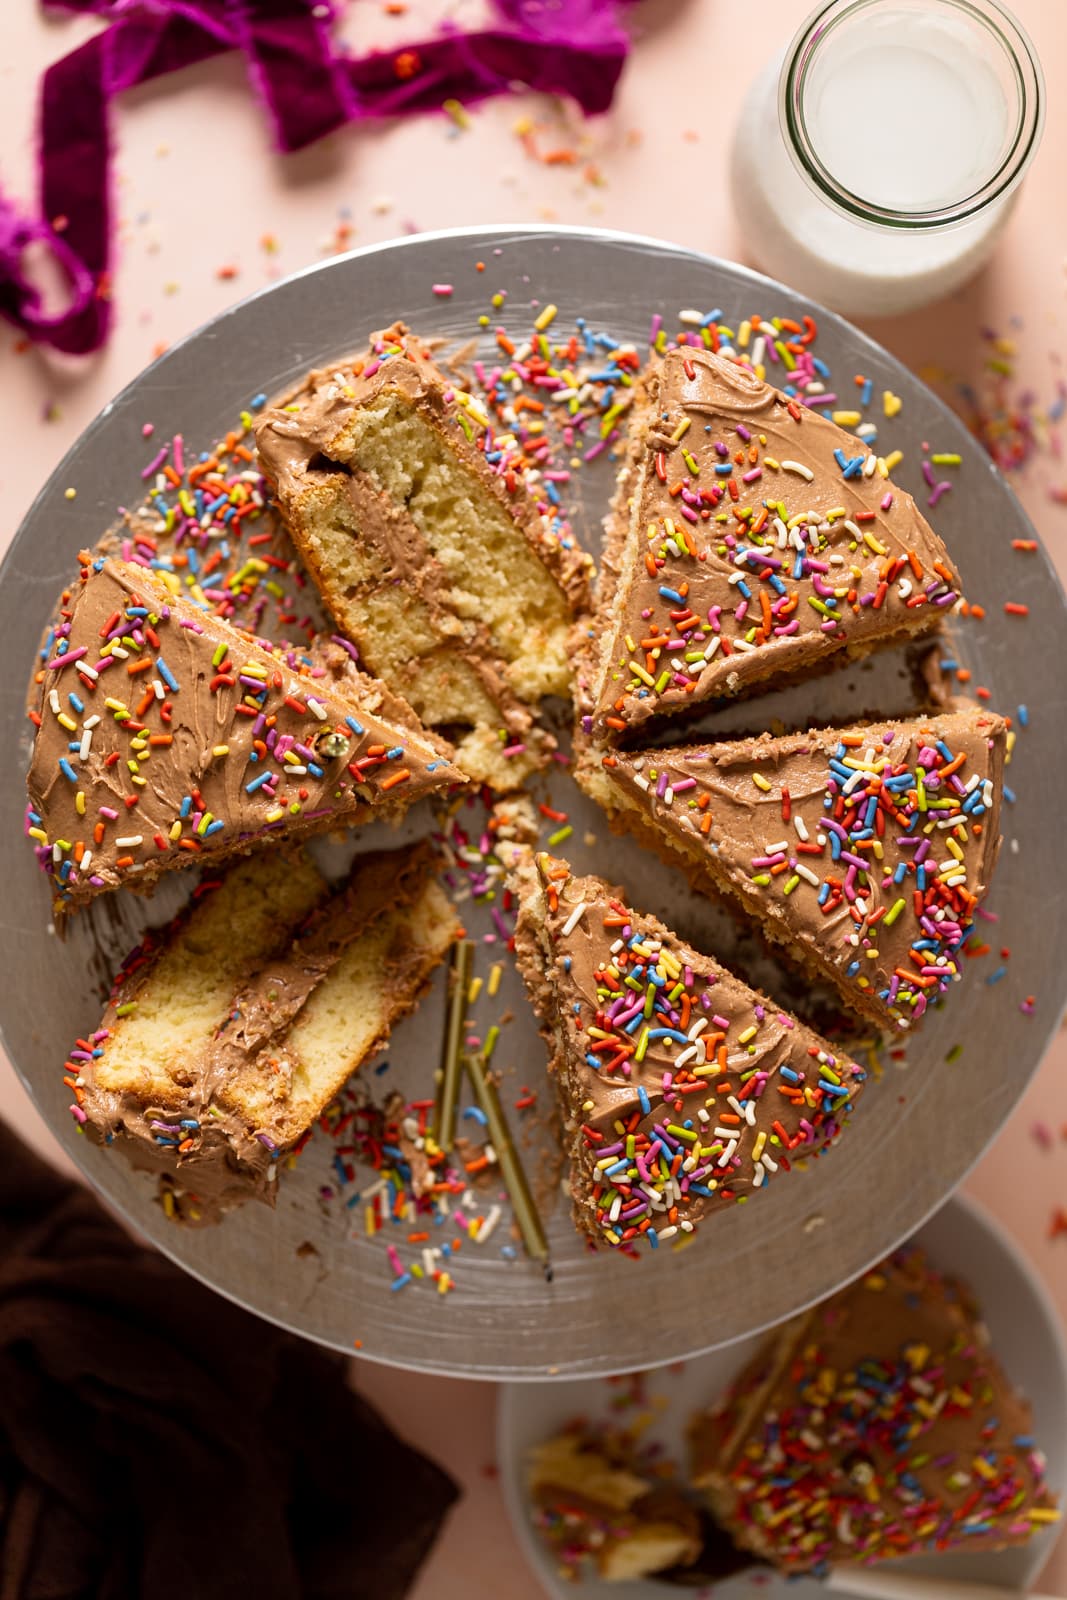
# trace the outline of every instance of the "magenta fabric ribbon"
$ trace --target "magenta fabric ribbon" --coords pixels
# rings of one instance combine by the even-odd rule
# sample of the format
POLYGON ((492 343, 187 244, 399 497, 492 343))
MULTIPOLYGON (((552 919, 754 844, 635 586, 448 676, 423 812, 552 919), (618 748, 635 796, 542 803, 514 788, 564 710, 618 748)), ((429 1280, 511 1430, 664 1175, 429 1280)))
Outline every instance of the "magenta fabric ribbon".
POLYGON ((475 32, 448 26, 419 42, 359 56, 343 55, 333 44, 334 5, 314 0, 50 0, 65 11, 105 18, 111 25, 48 69, 42 81, 39 131, 40 215, 27 217, 0 193, 0 313, 31 338, 68 355, 86 355, 106 341, 111 319, 110 270, 112 239, 110 102, 120 92, 234 48, 244 51, 254 88, 267 112, 275 145, 282 151, 297 151, 349 122, 437 109, 449 97, 470 103, 523 85, 573 98, 587 115, 609 107, 630 43, 618 20, 624 0, 493 0, 493 23, 475 32), (49 249, 70 290, 62 310, 49 314, 25 266, 26 250, 35 243, 49 249))

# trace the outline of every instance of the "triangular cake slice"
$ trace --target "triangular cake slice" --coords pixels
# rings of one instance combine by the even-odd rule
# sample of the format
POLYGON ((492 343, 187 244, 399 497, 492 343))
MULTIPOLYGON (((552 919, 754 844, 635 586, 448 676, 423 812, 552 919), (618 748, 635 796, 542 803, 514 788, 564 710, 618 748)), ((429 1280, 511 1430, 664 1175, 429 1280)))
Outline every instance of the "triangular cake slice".
POLYGON ((960 976, 962 949, 997 859, 1006 727, 1002 718, 985 710, 963 710, 926 719, 877 723, 636 753, 582 747, 576 772, 578 783, 604 807, 614 828, 629 830, 708 893, 720 890, 741 905, 767 936, 818 975, 834 983, 847 1005, 883 1029, 904 1029, 960 976))
POLYGON ((541 853, 517 865, 513 880, 518 899, 516 958, 535 1010, 544 1024, 566 1137, 577 1226, 598 1242, 620 1246, 647 1235, 651 1246, 691 1230, 708 1211, 748 1197, 799 1159, 819 1152, 839 1131, 864 1081, 864 1072, 808 1028, 731 974, 711 957, 693 950, 654 918, 631 909, 620 891, 595 876, 574 877, 566 864, 541 853))
POLYGON ((187 1220, 206 1221, 251 1195, 273 1203, 280 1159, 300 1140, 352 1073, 385 1041, 394 1022, 412 1007, 424 982, 460 932, 455 911, 433 876, 434 852, 427 841, 411 848, 358 855, 346 881, 333 891, 306 854, 278 851, 237 865, 198 896, 184 915, 133 953, 118 976, 100 1028, 79 1044, 67 1064, 73 1115, 107 1145, 116 1142, 137 1166, 163 1173, 187 1220))
POLYGON ((42 865, 53 876, 57 908, 74 907, 117 885, 147 889, 162 872, 248 851, 260 844, 401 815, 420 796, 465 779, 425 737, 368 709, 366 696, 325 672, 312 677, 293 656, 278 654, 187 599, 162 574, 109 560, 89 564, 64 610, 55 652, 40 671, 34 747, 28 777, 28 830, 42 865))
POLYGON ((650 720, 817 669, 836 652, 855 654, 930 631, 959 599, 959 579, 944 547, 908 494, 891 484, 870 448, 825 417, 760 380, 751 370, 703 350, 672 350, 648 377, 649 401, 633 408, 634 431, 609 527, 602 585, 587 658, 580 668, 578 702, 587 732, 622 736, 650 720))
POLYGON ((1045 1462, 1032 1437, 1032 1408, 1004 1374, 969 1290, 932 1269, 919 1248, 909 1245, 842 1291, 776 1331, 723 1397, 690 1425, 691 1479, 707 1496, 714 1518, 736 1543, 791 1575, 951 1549, 993 1550, 1025 1542, 1039 1526, 1059 1520, 1045 1481, 1045 1462))
POLYGON ((496 429, 481 403, 435 363, 429 348, 399 323, 373 338, 367 354, 312 376, 289 404, 264 412, 255 426, 260 459, 295 544, 338 626, 357 646, 366 668, 408 698, 425 725, 439 728, 455 740, 457 762, 473 778, 501 790, 515 789, 551 748, 534 720, 544 696, 571 694, 570 635, 577 614, 587 611, 590 561, 576 546, 536 462, 509 431, 496 429))

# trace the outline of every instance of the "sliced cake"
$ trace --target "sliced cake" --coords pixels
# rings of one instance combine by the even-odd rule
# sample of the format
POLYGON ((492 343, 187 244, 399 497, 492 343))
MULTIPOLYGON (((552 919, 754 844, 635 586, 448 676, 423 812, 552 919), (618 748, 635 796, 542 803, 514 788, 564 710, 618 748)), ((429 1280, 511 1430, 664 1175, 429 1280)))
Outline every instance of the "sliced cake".
POLYGON ((373 712, 358 684, 317 677, 183 597, 173 577, 107 559, 88 564, 65 606, 55 654, 41 668, 34 746, 28 777, 28 830, 43 867, 53 878, 57 909, 74 907, 117 885, 147 889, 163 872, 241 853, 265 843, 398 816, 421 796, 465 779, 426 738, 373 712))
POLYGON ((633 1435, 622 1431, 574 1426, 546 1441, 530 1454, 528 1485, 535 1524, 556 1560, 561 1577, 579 1582, 593 1573, 604 1581, 625 1581, 692 1564, 701 1551, 701 1521, 696 1508, 646 1451, 643 1456, 633 1435))
POLYGON ((587 609, 589 564, 555 510, 536 462, 511 435, 497 432, 480 402, 435 363, 427 347, 399 323, 373 339, 367 355, 311 377, 292 403, 263 413, 255 428, 259 456, 291 535, 339 628, 358 648, 364 666, 408 699, 423 722, 454 739, 457 762, 471 777, 501 790, 514 789, 543 759, 547 744, 534 719, 541 699, 571 693, 570 640, 575 617, 587 609))
POLYGON ((1040 1525, 1059 1519, 1045 1482, 1045 1462, 1032 1437, 1031 1407, 1011 1384, 991 1348, 977 1308, 965 1287, 931 1269, 918 1248, 908 1246, 846 1289, 776 1331, 723 1399, 693 1421, 690 1435, 693 1483, 706 1494, 712 1513, 736 1544, 790 1574, 823 1571, 829 1563, 865 1563, 958 1547, 972 1551, 1024 1543, 1040 1525))
POLYGON ((798 1159, 816 1153, 836 1135, 852 1107, 865 1075, 817 1035, 650 917, 629 908, 621 892, 595 877, 574 877, 566 864, 540 853, 519 863, 512 876, 519 907, 515 954, 534 1007, 545 1027, 569 1154, 576 1223, 597 1242, 622 1246, 647 1234, 651 1246, 692 1228, 708 1211, 748 1196, 798 1159))
POLYGON ((656 716, 673 714, 816 668, 837 651, 856 655, 933 629, 959 598, 959 580, 944 547, 909 495, 892 485, 869 447, 820 414, 763 382, 751 370, 708 352, 685 347, 669 352, 648 378, 649 401, 633 407, 632 437, 611 519, 590 649, 580 668, 578 702, 586 732, 622 736, 656 716))
POLYGON ((454 910, 432 875, 434 852, 426 845, 358 856, 344 885, 333 891, 306 854, 277 851, 241 863, 199 892, 187 914, 135 952, 120 972, 100 1028, 75 1049, 67 1064, 75 1117, 108 1144, 117 1140, 136 1163, 167 1175, 187 1198, 185 1213, 201 1221, 253 1194, 273 1203, 279 1159, 299 1141, 351 1074, 387 1039, 392 1023, 413 1007, 421 987, 460 931, 454 910))
POLYGON ((632 832, 706 891, 720 890, 740 904, 769 938, 837 987, 846 1004, 881 1028, 905 1029, 961 975, 962 949, 997 859, 1006 726, 1000 716, 981 710, 964 710, 923 720, 879 723, 638 753, 582 748, 576 773, 579 783, 607 810, 612 826, 632 832))

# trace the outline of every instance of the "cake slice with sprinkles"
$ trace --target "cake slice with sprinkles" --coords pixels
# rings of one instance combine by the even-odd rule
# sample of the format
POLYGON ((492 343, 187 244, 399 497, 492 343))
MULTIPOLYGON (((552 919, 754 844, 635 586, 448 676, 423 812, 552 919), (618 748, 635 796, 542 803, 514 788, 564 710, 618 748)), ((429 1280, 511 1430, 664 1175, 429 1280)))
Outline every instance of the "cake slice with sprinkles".
POLYGON ((963 709, 928 719, 888 722, 641 752, 582 748, 575 773, 580 785, 605 808, 613 830, 631 832, 668 862, 683 869, 696 888, 733 899, 792 958, 835 986, 848 1007, 884 1030, 905 1030, 961 977, 964 947, 997 860, 1002 778, 1009 733, 1003 719, 989 711, 963 709))
POLYGON ((909 1245, 847 1288, 776 1331, 722 1399, 692 1421, 690 1433, 692 1483, 706 1495, 713 1516, 738 1545, 790 1575, 825 1572, 830 1564, 864 1564, 948 1549, 994 1550, 1022 1543, 1060 1516, 1046 1485, 1045 1461, 1032 1436, 1032 1408, 1006 1377, 967 1287, 933 1269, 917 1247, 909 1245))
POLYGON ((576 617, 587 610, 589 566, 560 510, 556 482, 544 477, 538 453, 493 426, 481 402, 435 363, 427 346, 399 323, 373 338, 367 354, 311 377, 291 403, 264 412, 255 426, 260 460, 296 546, 342 633, 357 645, 364 666, 408 699, 422 720, 454 740, 457 762, 471 777, 503 792, 518 787, 552 747, 534 719, 542 698, 571 695, 571 634, 576 617))
POLYGON ((377 700, 321 670, 315 677, 302 660, 265 646, 183 596, 174 577, 101 558, 83 567, 79 583, 64 601, 53 651, 38 673, 39 697, 31 714, 36 730, 28 780, 27 833, 54 885, 56 910, 74 908, 119 885, 147 890, 164 871, 205 864, 274 842, 401 815, 420 796, 466 779, 424 736, 367 708, 377 700))
POLYGON ((100 1027, 78 1044, 65 1065, 74 1118, 104 1144, 116 1144, 137 1165, 165 1177, 164 1203, 188 1221, 207 1222, 249 1196, 274 1203, 281 1160, 302 1139, 351 1074, 386 1040, 393 1024, 415 1005, 420 989, 460 932, 456 913, 434 877, 434 849, 426 842, 409 849, 358 855, 346 881, 333 890, 304 852, 278 851, 239 863, 202 887, 184 916, 135 950, 121 968, 100 1027))
POLYGON ((658 718, 815 670, 834 655, 860 656, 875 647, 905 641, 933 629, 960 599, 959 579, 942 543, 909 496, 889 481, 884 460, 815 409, 772 388, 748 368, 704 350, 687 347, 670 351, 648 377, 649 403, 633 407, 634 430, 612 516, 590 646, 580 670, 577 700, 585 731, 618 738, 658 718))
POLYGON ((516 959, 549 1045, 569 1159, 577 1227, 601 1245, 629 1246, 646 1236, 651 1247, 691 1231, 706 1213, 749 1197, 836 1138, 865 1080, 862 1068, 709 957, 689 947, 654 918, 631 909, 622 894, 597 877, 574 877, 566 863, 540 853, 517 863, 512 880, 518 900, 516 959))

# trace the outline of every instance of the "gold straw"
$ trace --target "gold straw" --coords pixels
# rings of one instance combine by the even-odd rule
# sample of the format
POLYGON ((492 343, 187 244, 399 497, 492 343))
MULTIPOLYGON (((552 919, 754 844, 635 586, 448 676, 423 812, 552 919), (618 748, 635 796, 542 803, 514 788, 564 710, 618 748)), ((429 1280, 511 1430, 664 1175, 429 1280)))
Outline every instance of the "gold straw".
POLYGON ((451 947, 449 989, 442 1060, 436 1082, 434 1137, 441 1150, 448 1153, 454 1145, 456 1114, 462 1065, 462 1033, 473 960, 474 944, 468 940, 459 940, 451 947))
POLYGON ((509 1127, 501 1105, 495 1082, 488 1074, 484 1057, 467 1055, 465 1063, 479 1105, 487 1120, 489 1135, 502 1172, 525 1249, 530 1256, 543 1264, 548 1275, 549 1248, 541 1221, 532 1197, 521 1161, 512 1141, 509 1127))

